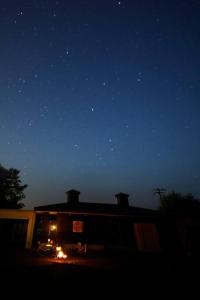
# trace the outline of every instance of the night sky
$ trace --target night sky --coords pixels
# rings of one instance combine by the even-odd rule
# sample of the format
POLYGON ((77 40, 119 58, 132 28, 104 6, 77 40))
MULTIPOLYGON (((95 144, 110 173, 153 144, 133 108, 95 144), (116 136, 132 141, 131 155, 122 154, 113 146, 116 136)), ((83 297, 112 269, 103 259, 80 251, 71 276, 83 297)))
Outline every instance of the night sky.
POLYGON ((190 192, 200 198, 200 10, 200 1, 162 0, 60 0, 34 0, 18 1, 0 0, 0 163, 7 168, 13 167, 21 170, 22 182, 28 184, 26 191, 25 208, 65 201, 65 191, 73 188, 81 191, 80 200, 85 201, 115 203, 114 195, 119 192, 130 193, 130 203, 137 206, 153 208, 158 206, 158 201, 152 193, 153 188, 159 187, 184 193, 190 192))

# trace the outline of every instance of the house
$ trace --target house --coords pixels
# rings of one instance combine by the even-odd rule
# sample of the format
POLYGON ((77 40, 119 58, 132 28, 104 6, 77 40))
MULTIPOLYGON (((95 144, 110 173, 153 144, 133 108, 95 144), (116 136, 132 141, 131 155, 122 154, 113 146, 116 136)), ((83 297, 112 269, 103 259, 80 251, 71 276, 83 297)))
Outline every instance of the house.
POLYGON ((65 193, 67 197, 65 202, 42 206, 35 207, 34 210, 0 209, 0 225, 1 245, 7 247, 12 247, 28 248, 37 247, 38 243, 47 243, 51 241, 58 245, 62 245, 65 249, 72 249, 77 248, 77 245, 83 245, 89 251, 100 251, 105 250, 118 251, 127 250, 132 253, 141 252, 168 253, 173 254, 177 253, 190 254, 194 254, 199 253, 200 247, 200 221, 198 217, 192 218, 181 218, 174 215, 164 214, 160 211, 137 207, 129 205, 129 195, 123 193, 115 194, 115 204, 83 202, 79 201, 80 192, 75 190, 71 190, 65 193))
POLYGON ((158 229, 161 221, 160 213, 157 211, 131 206, 129 204, 129 195, 123 193, 115 194, 116 204, 83 202, 79 201, 80 192, 75 190, 70 190, 66 192, 67 198, 65 202, 56 204, 35 207, 36 218, 34 240, 34 244, 38 242, 45 243, 49 240, 51 240, 68 248, 72 248, 79 244, 87 245, 88 250, 128 249, 132 251, 159 252, 161 248, 158 229))

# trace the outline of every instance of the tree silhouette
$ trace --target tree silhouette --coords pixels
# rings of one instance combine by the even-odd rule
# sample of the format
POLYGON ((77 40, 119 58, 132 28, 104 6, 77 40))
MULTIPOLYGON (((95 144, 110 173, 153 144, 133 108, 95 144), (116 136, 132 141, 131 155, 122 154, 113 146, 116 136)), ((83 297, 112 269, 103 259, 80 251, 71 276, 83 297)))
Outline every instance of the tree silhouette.
POLYGON ((0 165, 0 208, 9 208, 18 209, 23 207, 25 205, 22 203, 17 203, 20 201, 25 198, 24 191, 24 189, 28 186, 26 185, 21 185, 21 181, 19 177, 20 171, 16 169, 13 168, 7 169, 0 165))
POLYGON ((191 216, 200 215, 200 203, 198 199, 197 199, 191 194, 182 195, 182 194, 174 192, 172 192, 165 195, 163 195, 160 200, 160 210, 169 213, 171 213, 182 216, 191 216))

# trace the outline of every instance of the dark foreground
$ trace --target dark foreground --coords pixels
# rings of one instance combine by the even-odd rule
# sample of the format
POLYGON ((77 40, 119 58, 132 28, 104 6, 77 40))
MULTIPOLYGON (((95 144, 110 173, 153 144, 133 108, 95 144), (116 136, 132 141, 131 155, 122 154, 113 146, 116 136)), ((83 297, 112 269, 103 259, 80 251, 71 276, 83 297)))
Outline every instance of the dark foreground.
POLYGON ((30 252, 5 249, 1 251, 1 263, 0 267, 1 277, 1 291, 7 294, 12 293, 16 296, 27 295, 39 294, 56 296, 66 294, 81 295, 85 298, 92 296, 95 297, 108 295, 117 296, 121 294, 130 298, 128 295, 144 294, 155 295, 161 292, 160 296, 168 295, 172 297, 175 292, 182 293, 189 292, 189 296, 194 296, 199 291, 200 281, 200 261, 198 257, 175 256, 142 254, 138 255, 122 254, 105 255, 69 256, 67 260, 63 261, 47 257, 40 257, 30 252))

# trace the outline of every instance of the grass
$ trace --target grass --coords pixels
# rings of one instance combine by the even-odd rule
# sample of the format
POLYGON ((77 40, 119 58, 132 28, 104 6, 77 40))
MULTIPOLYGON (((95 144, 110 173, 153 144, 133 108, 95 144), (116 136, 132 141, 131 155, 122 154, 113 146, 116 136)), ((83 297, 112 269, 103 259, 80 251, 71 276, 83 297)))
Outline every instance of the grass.
POLYGON ((160 288, 164 289, 166 293, 175 289, 182 291, 187 287, 193 292, 198 282, 197 274, 199 269, 200 263, 198 257, 192 257, 151 254, 139 254, 135 255, 125 254, 105 254, 99 255, 89 254, 85 256, 74 256, 70 255, 66 261, 61 261, 51 257, 40 257, 29 251, 22 251, 11 249, 1 249, 1 262, 0 267, 1 275, 1 287, 9 291, 14 291, 9 287, 15 287, 16 293, 22 290, 28 290, 32 292, 43 293, 53 295, 57 295, 64 292, 69 293, 73 292, 75 294, 81 291, 87 294, 95 290, 96 295, 107 293, 111 293, 116 296, 120 293, 136 292, 143 293, 149 292, 156 293, 160 288))

